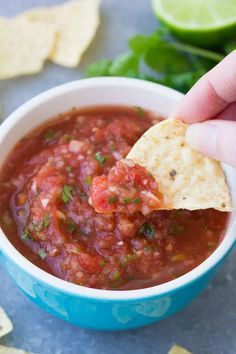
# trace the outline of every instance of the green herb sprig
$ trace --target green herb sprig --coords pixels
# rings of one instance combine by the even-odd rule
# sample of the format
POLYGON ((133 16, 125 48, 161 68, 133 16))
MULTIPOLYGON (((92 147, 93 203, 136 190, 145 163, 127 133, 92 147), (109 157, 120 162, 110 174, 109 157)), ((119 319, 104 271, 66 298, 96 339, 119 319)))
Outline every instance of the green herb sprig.
POLYGON ((146 36, 139 33, 128 41, 129 51, 120 55, 113 59, 104 59, 89 65, 86 72, 88 77, 99 76, 121 76, 139 78, 163 84, 171 87, 183 92, 187 92, 199 78, 224 58, 227 53, 236 48, 236 42, 227 43, 221 51, 215 51, 197 47, 178 41, 170 35, 168 28, 161 27, 153 33, 146 36))

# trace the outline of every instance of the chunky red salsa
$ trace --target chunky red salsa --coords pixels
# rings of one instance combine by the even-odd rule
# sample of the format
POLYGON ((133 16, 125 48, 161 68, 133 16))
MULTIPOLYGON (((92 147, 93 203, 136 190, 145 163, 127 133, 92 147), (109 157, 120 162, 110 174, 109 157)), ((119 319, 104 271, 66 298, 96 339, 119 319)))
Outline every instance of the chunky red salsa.
POLYGON ((118 212, 130 214, 140 211, 143 215, 147 215, 152 211, 160 208, 162 205, 163 198, 161 194, 158 190, 158 186, 153 176, 143 167, 136 164, 131 160, 122 159, 116 163, 107 175, 105 175, 94 177, 90 190, 91 202, 97 212, 104 213, 118 212))
POLYGON ((67 281, 89 287, 105 289, 135 289, 156 285, 176 278, 194 268, 207 258, 216 248, 223 238, 227 222, 227 213, 222 213, 212 209, 195 211, 180 210, 172 211, 152 211, 162 198, 155 181, 142 167, 118 161, 125 158, 133 144, 155 121, 153 115, 138 108, 116 107, 98 107, 84 110, 74 109, 49 122, 24 138, 15 146, 2 169, 0 177, 0 225, 14 246, 26 257, 41 268, 67 281), (113 190, 107 189, 112 184, 113 190), (95 211, 92 202, 99 213, 95 211))

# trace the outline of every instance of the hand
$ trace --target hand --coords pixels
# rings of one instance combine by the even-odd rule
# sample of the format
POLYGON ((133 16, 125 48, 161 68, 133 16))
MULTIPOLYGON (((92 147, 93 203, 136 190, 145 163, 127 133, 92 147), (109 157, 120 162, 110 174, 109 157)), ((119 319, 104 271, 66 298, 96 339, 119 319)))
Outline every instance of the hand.
POLYGON ((172 116, 188 123, 194 123, 187 129, 186 139, 191 146, 207 155, 236 167, 236 51, 234 51, 200 79, 185 96, 176 109, 172 116))

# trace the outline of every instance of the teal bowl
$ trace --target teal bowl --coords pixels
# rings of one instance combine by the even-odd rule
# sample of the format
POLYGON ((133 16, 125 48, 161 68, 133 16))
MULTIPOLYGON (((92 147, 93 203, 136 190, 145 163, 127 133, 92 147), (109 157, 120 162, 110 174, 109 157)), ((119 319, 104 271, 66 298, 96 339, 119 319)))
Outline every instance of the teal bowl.
MULTIPOLYGON (((232 213, 225 237, 213 254, 195 269, 176 279, 160 285, 143 289, 122 291, 117 291, 93 289, 66 282, 42 270, 30 262, 15 249, 4 233, 0 229, 0 260, 2 264, 18 286, 32 301, 50 313, 59 317, 73 324, 88 328, 100 330, 122 330, 134 328, 150 324, 170 316, 183 308, 201 293, 214 276, 217 270, 232 248, 235 242, 236 228, 235 214, 232 213)), ((117 78, 97 78, 72 82, 52 89, 32 99, 14 112, 0 127, 0 168, 17 141, 33 129, 57 114, 68 110, 74 106, 84 107, 95 105, 108 105, 117 104, 143 107, 167 117, 177 103, 182 98, 182 94, 163 86, 135 79, 117 78)), ((223 166, 231 192, 234 204, 236 199, 236 172, 230 166, 223 166)))

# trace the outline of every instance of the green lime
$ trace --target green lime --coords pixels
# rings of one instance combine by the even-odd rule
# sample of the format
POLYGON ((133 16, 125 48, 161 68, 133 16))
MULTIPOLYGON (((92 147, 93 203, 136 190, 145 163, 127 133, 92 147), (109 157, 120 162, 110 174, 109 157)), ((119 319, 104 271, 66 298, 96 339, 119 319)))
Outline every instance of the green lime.
POLYGON ((212 47, 225 44, 225 41, 236 37, 236 0, 152 0, 152 4, 154 12, 159 19, 167 25, 175 36, 189 43, 203 46, 212 47))

